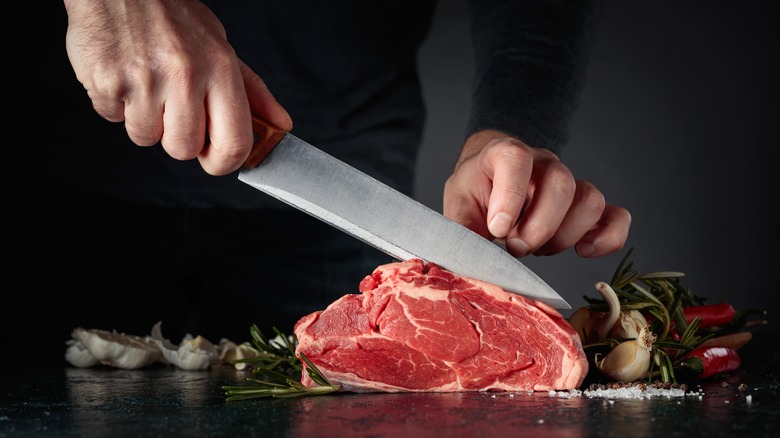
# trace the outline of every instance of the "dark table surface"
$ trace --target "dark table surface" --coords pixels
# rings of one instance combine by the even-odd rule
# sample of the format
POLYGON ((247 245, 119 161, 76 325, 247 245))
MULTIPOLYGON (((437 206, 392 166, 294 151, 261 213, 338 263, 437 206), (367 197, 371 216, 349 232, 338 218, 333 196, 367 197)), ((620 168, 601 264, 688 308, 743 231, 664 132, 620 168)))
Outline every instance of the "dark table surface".
POLYGON ((205 371, 185 371, 163 366, 137 370, 124 370, 100 367, 81 369, 65 366, 37 367, 2 370, 0 377, 0 437, 185 436, 297 437, 302 436, 372 437, 571 436, 618 436, 622 437, 675 436, 780 437, 780 354, 777 348, 777 332, 761 331, 741 350, 742 364, 740 370, 730 375, 699 382, 688 382, 688 395, 673 397, 660 396, 639 399, 593 397, 568 393, 487 393, 341 394, 292 399, 266 399, 226 402, 222 385, 244 384, 251 373, 224 366, 205 371))

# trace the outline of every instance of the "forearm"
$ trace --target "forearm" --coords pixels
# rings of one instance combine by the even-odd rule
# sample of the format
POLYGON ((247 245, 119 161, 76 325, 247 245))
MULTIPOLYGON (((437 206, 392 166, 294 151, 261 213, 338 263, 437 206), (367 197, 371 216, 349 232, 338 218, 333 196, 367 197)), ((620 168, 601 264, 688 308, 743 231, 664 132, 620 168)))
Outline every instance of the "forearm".
POLYGON ((568 126, 575 111, 584 85, 593 39, 593 30, 600 5, 599 1, 499 1, 471 0, 470 5, 475 63, 475 76, 471 111, 466 136, 485 130, 497 130, 513 136, 534 147, 543 147, 558 152, 568 139, 568 126))

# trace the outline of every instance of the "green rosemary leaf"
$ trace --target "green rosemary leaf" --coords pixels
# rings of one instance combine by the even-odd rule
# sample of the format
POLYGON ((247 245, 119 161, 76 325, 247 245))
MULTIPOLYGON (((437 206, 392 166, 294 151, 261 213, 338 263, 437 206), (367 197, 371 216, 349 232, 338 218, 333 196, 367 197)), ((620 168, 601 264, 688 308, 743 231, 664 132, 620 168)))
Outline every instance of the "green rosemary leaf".
POLYGON ((305 354, 301 353, 301 359, 305 362, 307 367, 306 370, 314 382, 321 386, 331 386, 331 384, 319 370, 309 359, 305 354))
POLYGON ((626 264, 630 256, 633 251, 633 247, 630 247, 625 256, 622 258, 617 267, 610 283, 613 285, 617 285, 620 283, 620 279, 625 276, 627 272, 631 272, 632 270, 633 263, 629 263, 626 268, 626 264))
POLYGON ((292 336, 291 338, 287 336, 278 329, 275 327, 273 327, 274 332, 276 333, 278 337, 282 340, 287 352, 292 353, 294 356, 295 350, 295 346, 296 348, 295 342, 291 341, 292 336))
POLYGON ((681 294, 675 294, 675 296, 671 306, 669 307, 670 311, 678 332, 684 333, 689 331, 688 328, 688 324, 685 319, 685 318, 681 304, 681 294))
POLYGON ((646 289, 636 282, 631 282, 631 286, 639 292, 645 297, 663 308, 663 304, 650 290, 646 289))
POLYGON ((285 388, 289 386, 286 383, 287 379, 281 381, 277 381, 263 380, 251 378, 247 378, 246 381, 251 382, 263 387, 274 387, 285 388))

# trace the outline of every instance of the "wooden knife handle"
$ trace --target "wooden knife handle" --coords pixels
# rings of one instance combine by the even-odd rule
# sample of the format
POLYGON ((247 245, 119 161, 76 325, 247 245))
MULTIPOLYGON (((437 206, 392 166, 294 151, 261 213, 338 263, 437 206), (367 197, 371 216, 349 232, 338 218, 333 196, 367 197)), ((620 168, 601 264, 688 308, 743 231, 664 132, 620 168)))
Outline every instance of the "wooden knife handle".
POLYGON ((257 116, 252 113, 252 125, 255 138, 252 148, 248 157, 243 164, 243 168, 247 169, 256 168, 270 152, 281 140, 286 133, 285 131, 273 125, 257 116))

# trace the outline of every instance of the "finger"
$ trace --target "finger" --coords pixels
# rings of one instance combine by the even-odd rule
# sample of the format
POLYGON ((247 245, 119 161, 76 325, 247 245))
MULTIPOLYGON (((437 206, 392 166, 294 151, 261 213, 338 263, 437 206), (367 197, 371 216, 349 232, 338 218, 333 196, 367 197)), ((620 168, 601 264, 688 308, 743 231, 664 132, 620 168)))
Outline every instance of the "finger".
POLYGON ((88 95, 91 99, 94 110, 103 118, 111 122, 122 122, 125 118, 125 104, 123 100, 115 98, 111 98, 100 96, 96 93, 92 92, 88 89, 88 95))
POLYGON ((501 140, 486 146, 484 164, 488 174, 492 179, 492 189, 490 193, 487 215, 487 222, 490 233, 497 238, 503 238, 507 236, 517 221, 526 200, 529 182, 533 167, 533 158, 530 148, 519 142, 506 140, 501 140))
POLYGON ((213 175, 225 175, 239 168, 249 155, 253 140, 250 111, 247 94, 239 68, 230 68, 228 76, 223 75, 211 83, 207 91, 206 103, 207 111, 209 143, 198 157, 201 165, 206 172, 213 175))
POLYGON ((239 65, 250 107, 253 113, 257 115, 273 125, 283 130, 288 131, 292 130, 293 124, 290 116, 286 110, 276 99, 270 91, 263 80, 245 64, 239 60, 239 65))
POLYGON ((489 239, 492 237, 487 227, 486 216, 486 208, 489 199, 491 183, 490 178, 482 172, 476 172, 477 164, 476 158, 470 158, 459 165, 458 170, 451 175, 445 183, 443 206, 443 214, 449 218, 482 236, 489 239))
POLYGON ((137 87, 135 94, 127 98, 124 109, 125 127, 129 137, 134 143, 140 146, 151 146, 156 144, 161 140, 163 133, 163 107, 157 100, 153 98, 153 94, 150 90, 137 87))
POLYGON ((523 257, 537 250, 553 236, 563 220, 572 203, 576 189, 576 183, 570 171, 552 152, 545 150, 537 150, 534 165, 534 173, 532 185, 528 187, 531 199, 525 212, 517 224, 508 235, 506 245, 508 252, 517 257, 523 257))
POLYGON ((557 254, 573 246, 590 230, 594 228, 603 215, 605 207, 605 199, 603 195, 594 185, 587 181, 578 181, 573 201, 554 236, 537 250, 533 253, 538 256, 557 254))
POLYGON ((204 91, 196 86, 184 84, 177 84, 176 88, 167 92, 162 118, 164 124, 161 141, 162 146, 169 156, 179 160, 190 160, 198 157, 204 147, 207 121, 204 105, 204 91))
POLYGON ((595 228, 587 232, 577 244, 575 248, 578 255, 582 257, 592 258, 607 255, 622 249, 626 243, 632 219, 628 210, 624 208, 611 205, 606 205, 603 213, 595 228))

